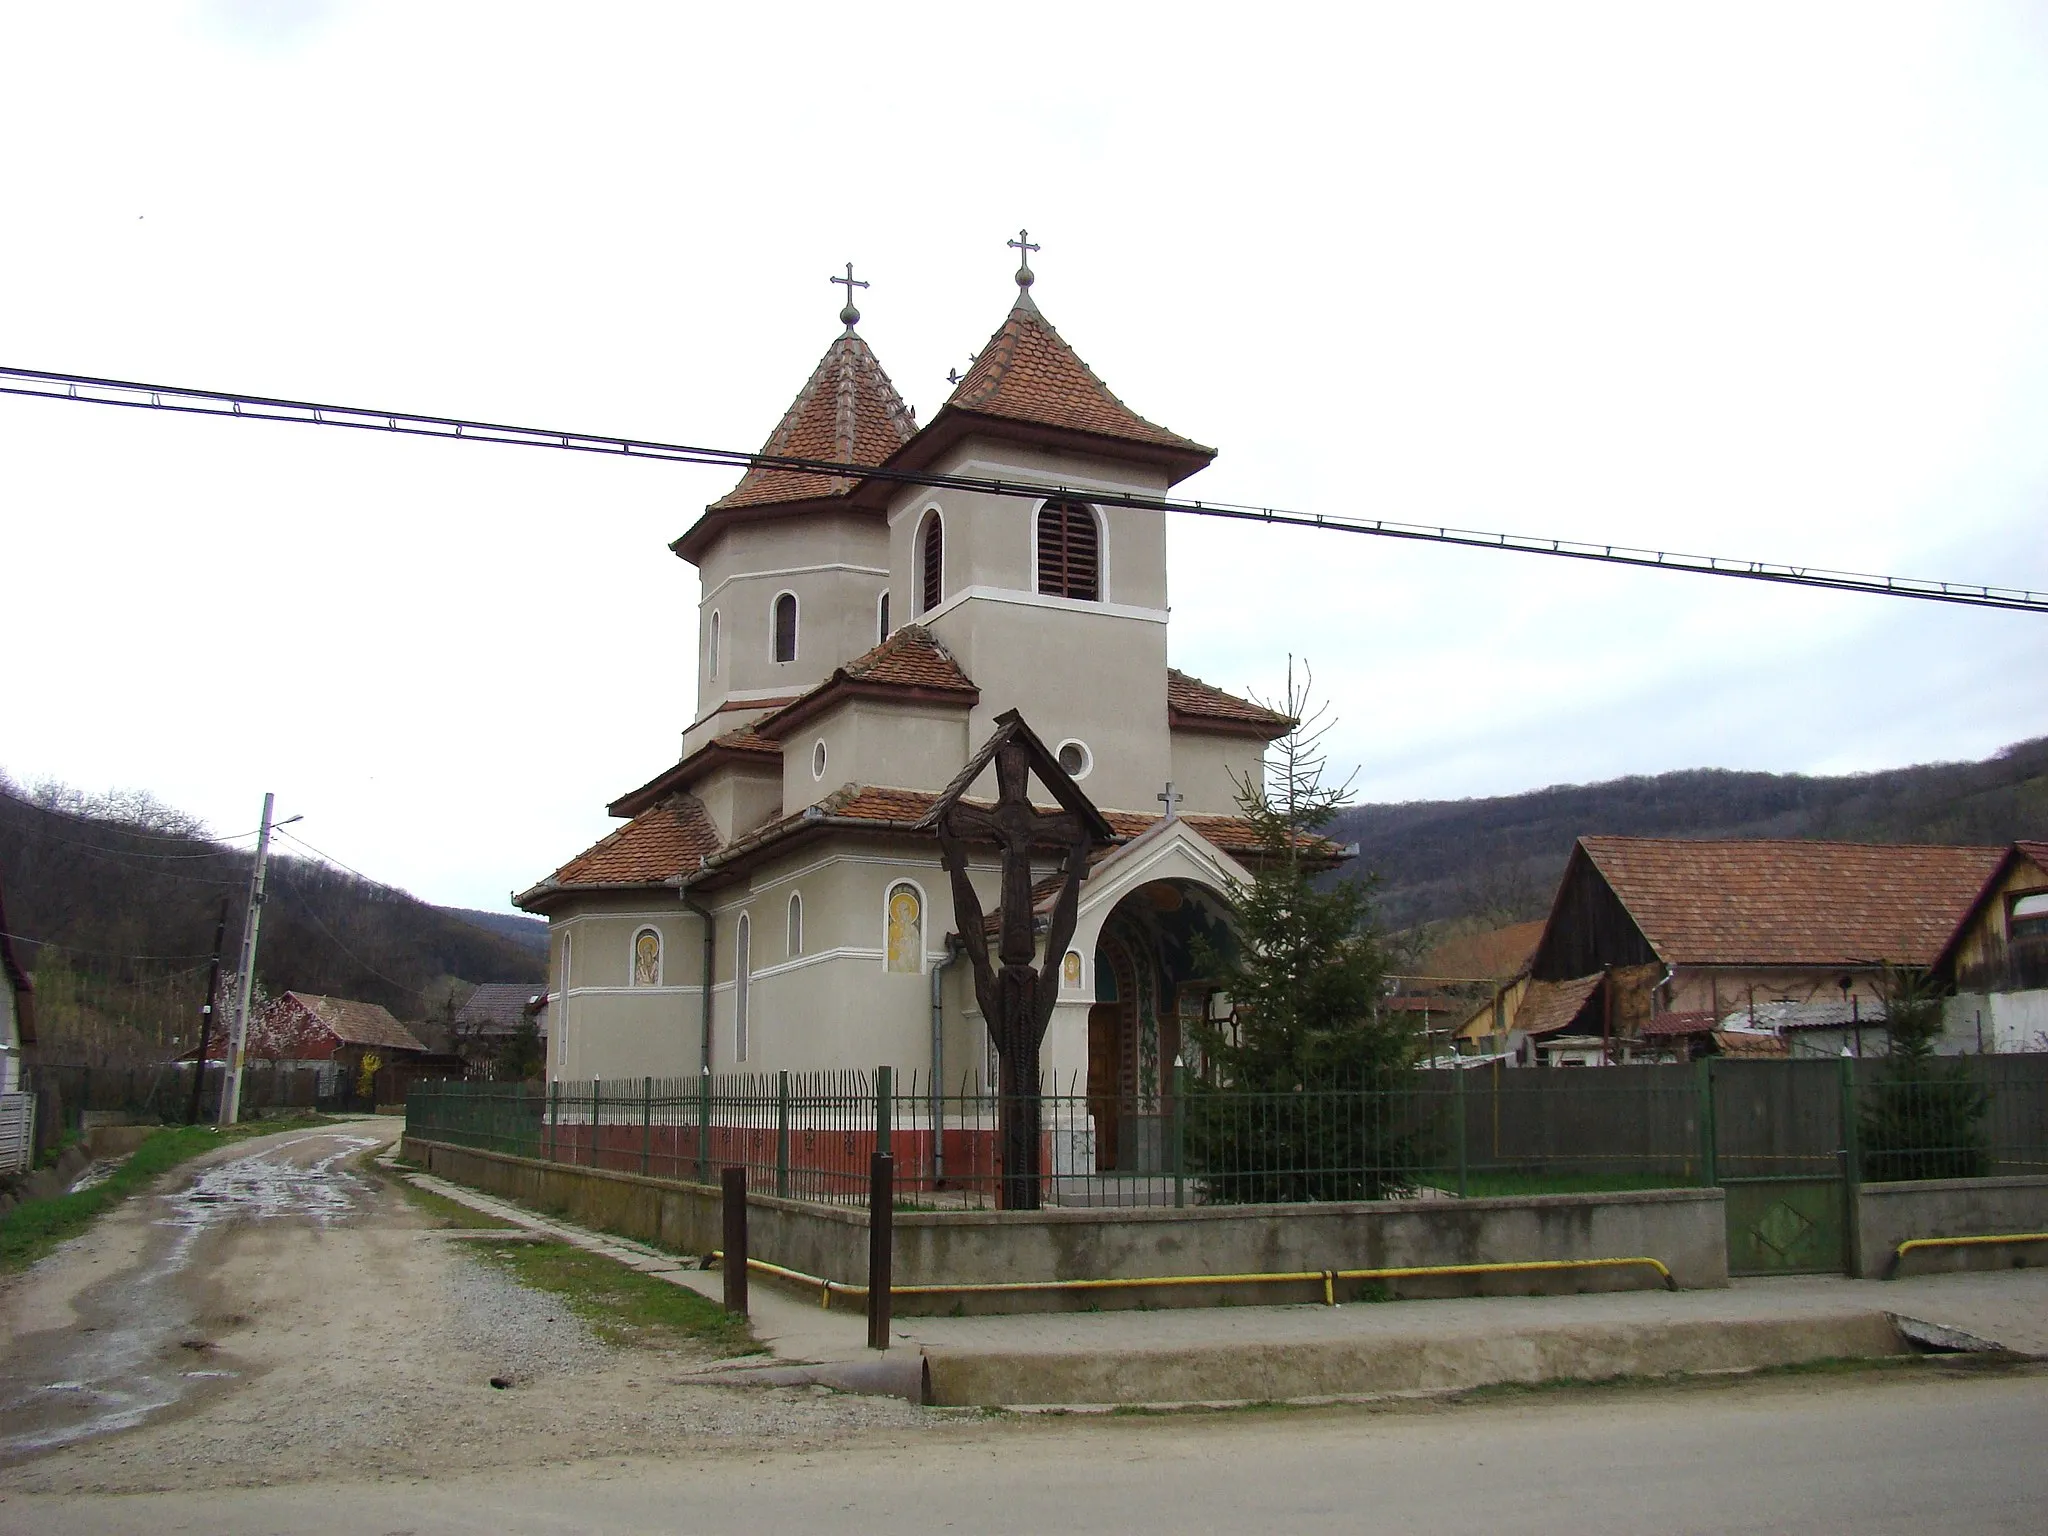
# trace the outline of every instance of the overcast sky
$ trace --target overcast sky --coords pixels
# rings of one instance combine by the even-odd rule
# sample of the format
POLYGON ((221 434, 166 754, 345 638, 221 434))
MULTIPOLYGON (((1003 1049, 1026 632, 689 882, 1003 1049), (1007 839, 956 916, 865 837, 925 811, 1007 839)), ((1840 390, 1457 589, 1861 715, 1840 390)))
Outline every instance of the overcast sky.
MULTIPOLYGON (((0 364, 744 448, 760 444, 837 330, 831 273, 858 263, 864 335, 925 420, 1013 299, 1009 236, 1029 225, 1044 312, 1135 410, 1222 451, 1187 494, 1899 574, 2048 586, 2048 9, 2038 5, 759 6, 214 3, 0 9, 0 364)), ((231 834, 253 826, 266 788, 314 846, 434 901, 494 908, 608 829, 603 803, 670 763, 693 709, 695 572, 664 547, 736 478, 731 472, 0 398, 0 768, 16 780, 144 788, 231 834)), ((2048 620, 1192 520, 1170 528, 1173 662, 1222 686, 1273 693, 1289 652, 1310 657, 1364 799, 1451 798, 1698 765, 1833 772, 1981 755, 2048 727, 2048 620)))

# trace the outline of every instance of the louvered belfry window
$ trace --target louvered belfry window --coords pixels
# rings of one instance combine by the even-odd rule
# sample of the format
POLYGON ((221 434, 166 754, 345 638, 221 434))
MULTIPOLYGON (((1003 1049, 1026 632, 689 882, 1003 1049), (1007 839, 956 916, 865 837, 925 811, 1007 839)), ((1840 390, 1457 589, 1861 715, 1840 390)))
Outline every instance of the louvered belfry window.
POLYGON ((928 612, 938 606, 942 595, 943 555, 943 528, 939 515, 935 512, 927 516, 922 541, 922 601, 920 612, 928 612))
POLYGON ((1084 505, 1067 502, 1047 502, 1038 514, 1038 593, 1094 602, 1100 598, 1099 531, 1092 511, 1084 505))

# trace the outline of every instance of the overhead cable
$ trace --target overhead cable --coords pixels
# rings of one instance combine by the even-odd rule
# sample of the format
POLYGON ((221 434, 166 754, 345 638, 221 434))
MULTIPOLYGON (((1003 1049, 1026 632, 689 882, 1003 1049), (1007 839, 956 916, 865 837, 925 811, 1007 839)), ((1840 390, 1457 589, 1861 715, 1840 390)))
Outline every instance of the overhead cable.
POLYGON ((881 468, 842 462, 474 421, 0 366, 0 393, 161 411, 284 422, 724 467, 778 469, 840 480, 856 479, 1033 499, 1069 495, 1096 504, 1584 561, 2048 615, 2048 592, 1985 584, 1890 576, 1541 536, 1487 531, 1256 505, 1121 494, 1049 480, 1021 480, 881 468))

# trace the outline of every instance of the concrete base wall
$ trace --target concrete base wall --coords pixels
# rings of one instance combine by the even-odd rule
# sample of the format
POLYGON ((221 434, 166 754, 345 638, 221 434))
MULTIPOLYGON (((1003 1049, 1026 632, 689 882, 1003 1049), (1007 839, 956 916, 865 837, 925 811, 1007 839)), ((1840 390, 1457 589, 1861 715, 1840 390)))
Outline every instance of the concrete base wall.
POLYGON ((1921 1273, 1998 1269, 2048 1264, 2048 1242, 1986 1245, 1916 1251, 1897 1261, 1897 1246, 1910 1239, 2048 1232, 2048 1176, 2021 1176, 1863 1184, 1857 1194, 1857 1233, 1858 1273, 1867 1278, 1888 1278, 1894 1273, 1921 1273))
MULTIPOLYGON (((1070 1209, 1035 1212, 898 1212, 894 1280, 898 1286, 1193 1275, 1217 1275, 1646 1256, 1661 1260, 1684 1289, 1727 1284, 1725 1225, 1721 1191, 1684 1189, 1575 1196, 1168 1209, 1070 1209)), ((721 1245, 720 1194, 714 1187, 543 1162, 408 1138, 404 1154, 444 1177, 681 1253, 704 1253, 721 1245)), ((751 1195, 750 1244, 754 1257, 839 1282, 866 1282, 867 1212, 751 1195)), ((1324 1300, 1321 1280, 1306 1282, 897 1298, 898 1312, 988 1312, 1324 1300)), ((1378 1282, 1386 1293, 1407 1296, 1541 1293, 1646 1288, 1663 1284, 1654 1269, 1636 1268, 1410 1278, 1378 1282)), ((1374 1293, 1371 1282, 1339 1282, 1338 1300, 1374 1293)))

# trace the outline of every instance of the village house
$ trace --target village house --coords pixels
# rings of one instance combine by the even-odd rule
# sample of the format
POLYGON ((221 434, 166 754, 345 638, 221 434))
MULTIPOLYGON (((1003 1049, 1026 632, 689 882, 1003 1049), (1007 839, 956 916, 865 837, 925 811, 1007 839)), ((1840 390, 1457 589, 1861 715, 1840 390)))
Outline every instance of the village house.
POLYGON ((25 1051, 36 1043, 34 992, 31 976, 18 959, 5 918, 4 902, 0 902, 0 1095, 25 1091, 25 1051))
POLYGON ((422 1041, 379 1004, 287 990, 252 1014, 247 1043, 248 1056, 281 1072, 305 1072, 316 1076, 318 1099, 354 1096, 366 1073, 373 1078, 380 1072, 448 1065, 446 1058, 437 1058, 422 1041))
POLYGON ((451 1020, 449 1048, 462 1057, 468 1068, 496 1077, 497 1069, 523 1027, 531 1025, 544 1048, 546 1033, 546 995, 543 989, 527 983, 484 983, 474 988, 451 1020))
POLYGON ((1887 966, 1930 967, 2002 858, 2000 848, 1762 840, 1697 840, 1590 836, 1579 839, 1567 864, 1540 939, 1524 972, 1468 1017, 1458 1034, 1465 1049, 1511 1053, 1524 1064, 1578 1065, 1679 1059, 1716 1050, 1729 1054, 1838 1054, 1843 1045, 1882 1051, 1882 982, 1887 966), (1786 1041, 1815 1030, 1796 1050, 1786 1041))
MULTIPOLYGON (((1008 711, 1017 711, 1116 834, 1089 868, 1041 1061, 1059 1090, 1157 1113, 1189 1018, 1213 1006, 1194 942, 1225 933, 1230 882, 1251 879, 1252 829, 1235 815, 1234 791, 1290 720, 1169 667, 1165 514, 1119 501, 1160 496, 1211 461, 1215 451, 1136 415, 1083 363, 1036 305, 1028 263, 1010 310, 932 420, 921 428, 857 330, 850 288, 841 331, 764 445, 765 454, 1039 486, 1030 496, 906 485, 885 476, 754 466, 672 546, 697 571, 696 710, 677 761, 608 807, 624 824, 515 899, 550 922, 548 1076, 581 1081, 888 1067, 957 1089, 990 1077, 988 1033, 954 944, 953 900, 934 834, 918 824, 1008 711)), ((995 849, 974 849, 969 879, 985 909, 999 904, 995 849)), ((1105 1124, 1087 1156, 1114 1162, 1116 1131, 1105 1124)), ((993 799, 993 772, 970 791, 993 799)))
POLYGON ((1952 1053, 2048 1051, 2048 842, 2020 841, 2005 852, 1933 964, 1937 979, 1955 988, 1946 1005, 1942 1051, 1952 1053))

